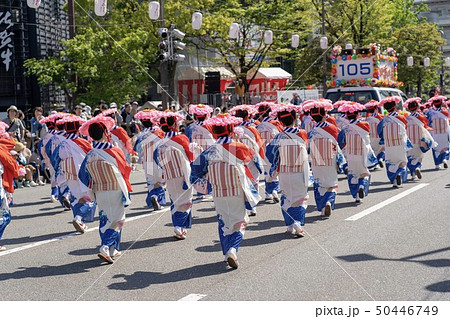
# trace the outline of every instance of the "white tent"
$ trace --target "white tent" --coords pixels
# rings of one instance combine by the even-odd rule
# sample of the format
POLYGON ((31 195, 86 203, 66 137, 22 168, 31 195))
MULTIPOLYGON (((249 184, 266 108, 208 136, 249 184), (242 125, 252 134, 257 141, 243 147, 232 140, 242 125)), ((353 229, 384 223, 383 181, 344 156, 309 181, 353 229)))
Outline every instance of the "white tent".
MULTIPOLYGON (((270 68, 259 68, 259 69, 256 75, 255 79, 287 79, 291 80, 292 79, 292 75, 281 68, 277 67, 272 67, 270 68)), ((254 73, 247 75, 247 79, 251 79, 254 73)))

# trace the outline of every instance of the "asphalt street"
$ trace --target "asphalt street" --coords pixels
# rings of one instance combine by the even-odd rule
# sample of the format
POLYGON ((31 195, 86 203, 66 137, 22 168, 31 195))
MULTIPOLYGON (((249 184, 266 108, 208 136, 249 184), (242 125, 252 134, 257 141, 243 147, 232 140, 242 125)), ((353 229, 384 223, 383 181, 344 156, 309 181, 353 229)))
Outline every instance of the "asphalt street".
POLYGON ((230 269, 223 260, 217 233, 217 222, 212 198, 193 204, 193 226, 188 232, 186 240, 178 241, 173 236, 170 213, 168 209, 155 212, 145 207, 146 186, 141 166, 131 176, 134 191, 131 206, 126 209, 127 217, 122 236, 122 257, 110 266, 96 257, 100 244, 97 220, 89 224, 90 231, 82 235, 76 233, 71 223, 72 213, 49 201, 50 186, 44 186, 17 190, 14 196, 13 219, 4 234, 2 242, 9 250, 0 254, 0 300, 181 300, 343 300, 450 300, 450 169, 436 171, 432 162, 431 154, 427 154, 423 169, 423 179, 409 182, 394 190, 389 183, 384 169, 374 170, 369 196, 357 206, 349 193, 345 175, 340 175, 336 208, 330 219, 321 218, 315 209, 314 198, 311 190, 305 225, 306 238, 295 238, 286 232, 279 205, 261 202, 257 209, 257 216, 251 218, 238 255, 240 264, 237 270, 230 269), (347 219, 363 211, 363 216, 347 219))

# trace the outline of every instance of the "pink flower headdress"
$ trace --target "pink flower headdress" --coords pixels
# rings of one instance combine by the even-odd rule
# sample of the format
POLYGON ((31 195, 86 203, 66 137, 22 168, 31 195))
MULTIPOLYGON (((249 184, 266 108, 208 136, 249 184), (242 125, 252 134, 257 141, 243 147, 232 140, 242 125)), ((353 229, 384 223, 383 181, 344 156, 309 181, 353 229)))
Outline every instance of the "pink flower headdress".
POLYGON ((283 103, 281 104, 277 104, 272 108, 272 112, 270 114, 271 117, 277 117, 277 113, 285 111, 289 112, 294 111, 298 113, 300 113, 302 109, 302 106, 300 105, 295 105, 288 103, 283 103))
POLYGON ((54 113, 44 118, 39 121, 40 124, 44 124, 48 122, 52 122, 54 123, 58 120, 70 114, 62 112, 56 112, 58 113, 54 113))
POLYGON ((408 108, 410 103, 415 102, 417 102, 420 107, 421 102, 421 98, 419 97, 413 97, 415 98, 411 98, 405 101, 406 102, 402 105, 406 108, 408 108))
POLYGON ((360 111, 364 109, 364 106, 361 104, 356 102, 348 101, 347 102, 340 105, 338 111, 344 113, 352 113, 360 111))
POLYGON ((61 118, 56 121, 56 125, 61 125, 66 123, 75 122, 84 123, 86 120, 73 114, 67 114, 67 115, 61 118))
POLYGON ((304 105, 303 106, 303 111, 305 112, 309 111, 313 108, 324 108, 326 112, 327 111, 331 111, 334 108, 331 100, 330 100, 322 98, 319 99, 314 101, 314 103, 308 103, 304 105))
POLYGON ((157 124, 159 124, 161 119, 162 118, 166 118, 166 119, 170 117, 175 117, 177 122, 184 120, 184 116, 178 113, 170 111, 171 110, 164 110, 166 111, 162 111, 158 112, 154 117, 153 116, 152 123, 157 124))
POLYGON ((233 116, 227 113, 222 113, 206 120, 205 123, 206 125, 219 126, 237 125, 243 122, 243 119, 238 117, 233 116))
POLYGON ((160 112, 154 109, 145 109, 147 110, 140 111, 137 113, 136 113, 134 117, 137 119, 142 120, 148 120, 152 121, 153 118, 160 112))
POLYGON ((393 102, 398 103, 402 101, 401 97, 397 96, 392 96, 387 98, 386 98, 380 101, 379 104, 380 107, 385 105, 385 103, 388 103, 393 102))
POLYGON ((105 116, 109 116, 113 114, 118 113, 117 108, 110 108, 97 115, 98 116, 100 115, 105 116))
POLYGON ((115 120, 110 117, 106 117, 101 114, 99 114, 99 115, 83 123, 79 129, 80 134, 84 136, 89 136, 89 126, 94 123, 99 123, 103 124, 108 132, 115 126, 115 120))
POLYGON ((364 105, 365 108, 370 109, 376 109, 378 107, 379 103, 379 102, 375 100, 371 100, 365 104, 364 105))
POLYGON ((213 108, 207 105, 199 104, 197 105, 191 105, 189 108, 189 113, 193 115, 202 116, 206 116, 208 119, 213 111, 213 108))
POLYGON ((257 103, 254 107, 259 113, 259 109, 262 108, 264 110, 270 109, 271 111, 276 105, 276 104, 272 102, 262 101, 264 102, 257 103))
POLYGON ((238 105, 230 109, 229 113, 234 116, 238 110, 243 110, 248 112, 250 118, 251 117, 253 116, 258 112, 257 107, 256 109, 254 105, 238 105))
POLYGON ((438 95, 436 96, 435 96, 429 99, 428 102, 431 102, 429 103, 434 104, 434 102, 439 101, 443 102, 447 99, 446 96, 438 95))
POLYGON ((338 101, 333 104, 333 108, 338 108, 339 110, 339 107, 349 102, 350 101, 343 100, 339 100, 341 101, 338 101))

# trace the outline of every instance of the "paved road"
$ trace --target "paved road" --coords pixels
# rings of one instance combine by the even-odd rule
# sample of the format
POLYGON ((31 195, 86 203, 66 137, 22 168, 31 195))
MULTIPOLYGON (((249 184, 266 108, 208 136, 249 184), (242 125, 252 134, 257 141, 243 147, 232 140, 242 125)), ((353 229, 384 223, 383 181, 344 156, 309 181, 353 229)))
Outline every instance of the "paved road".
POLYGON ((71 212, 66 212, 48 201, 49 186, 17 190, 12 211, 14 218, 6 230, 2 244, 8 247, 8 251, 0 255, 0 300, 179 300, 183 298, 206 300, 450 300, 450 169, 435 171, 431 158, 431 154, 427 154, 422 180, 409 182, 396 190, 388 184, 384 169, 373 172, 370 195, 358 206, 352 201, 344 175, 340 177, 336 209, 330 219, 322 219, 316 211, 311 191, 305 229, 308 236, 298 239, 286 234, 279 206, 274 204, 260 203, 257 216, 252 217, 239 253, 240 269, 230 270, 223 261, 217 234, 217 224, 212 200, 196 203, 193 212, 193 225, 186 240, 178 241, 173 238, 170 214, 167 210, 153 212, 144 206, 146 190, 142 171, 132 172, 133 190, 132 204, 127 210, 127 217, 131 219, 125 225, 122 238, 123 256, 112 265, 103 264, 97 256, 100 241, 96 222, 89 224, 91 230, 83 235, 76 234, 71 223, 71 212), (367 210, 396 195, 396 200, 373 212, 367 210), (371 213, 354 220, 345 220, 361 212, 371 213))

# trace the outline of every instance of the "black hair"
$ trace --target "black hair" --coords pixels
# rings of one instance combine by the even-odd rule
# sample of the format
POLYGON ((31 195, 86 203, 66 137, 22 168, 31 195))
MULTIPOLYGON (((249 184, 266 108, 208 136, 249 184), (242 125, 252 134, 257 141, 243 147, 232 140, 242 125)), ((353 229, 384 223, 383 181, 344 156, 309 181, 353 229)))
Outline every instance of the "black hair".
POLYGON ((377 107, 373 108, 368 108, 366 109, 367 113, 371 114, 375 113, 375 112, 377 109, 377 107))
POLYGON ((47 128, 51 129, 55 129, 55 123, 53 122, 47 122, 45 123, 47 127, 47 128))
POLYGON ((194 114, 194 119, 198 121, 205 121, 206 119, 206 115, 198 115, 194 114))
POLYGON ((91 124, 88 129, 89 136, 94 140, 96 141, 100 140, 103 136, 104 132, 106 131, 106 127, 101 123, 97 123, 97 122, 91 124))
POLYGON ((271 111, 270 107, 269 107, 265 105, 260 105, 258 109, 259 117, 261 119, 268 117, 271 111))
POLYGON ((56 127, 59 131, 63 131, 65 127, 65 125, 63 122, 62 124, 56 125, 56 127))
POLYGON ((69 133, 77 132, 79 128, 82 125, 77 121, 73 122, 66 122, 65 125, 65 130, 68 134, 69 133))
POLYGON ((146 128, 149 128, 153 126, 152 122, 150 121, 152 120, 146 119, 142 119, 141 121, 142 125, 146 128))
POLYGON ((239 117, 244 119, 248 117, 249 115, 248 111, 244 110, 237 110, 235 114, 236 117, 239 117))
POLYGON ((294 110, 290 112, 286 111, 278 112, 277 115, 278 118, 281 123, 285 126, 291 126, 294 122, 296 117, 296 113, 294 110))
POLYGON ((310 110, 311 116, 314 120, 314 121, 318 123, 318 122, 322 121, 322 120, 326 115, 325 109, 323 108, 319 108, 315 107, 310 110))
POLYGON ((352 120, 357 118, 358 114, 358 112, 356 111, 354 112, 347 112, 347 116, 349 120, 352 120))
POLYGON ((94 117, 101 113, 101 110, 100 109, 96 109, 93 113, 93 115, 94 117))
POLYGON ((176 121, 175 117, 171 116, 173 117, 169 117, 165 118, 163 116, 160 120, 160 125, 161 129, 165 132, 169 132, 171 131, 171 127, 176 123, 176 121))
POLYGON ((412 101, 412 102, 408 104, 408 109, 412 111, 416 110, 419 106, 419 105, 416 101, 412 101))
POLYGON ((212 132, 215 138, 226 136, 230 136, 233 133, 234 129, 233 125, 221 126, 217 126, 213 125, 212 128, 212 132))
POLYGON ((387 102, 384 104, 384 108, 389 112, 393 112, 391 111, 395 110, 396 103, 394 102, 396 101, 391 101, 393 102, 387 102))

